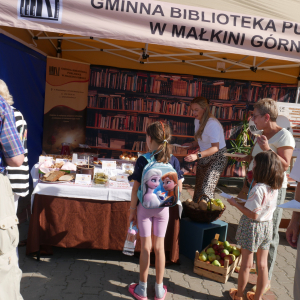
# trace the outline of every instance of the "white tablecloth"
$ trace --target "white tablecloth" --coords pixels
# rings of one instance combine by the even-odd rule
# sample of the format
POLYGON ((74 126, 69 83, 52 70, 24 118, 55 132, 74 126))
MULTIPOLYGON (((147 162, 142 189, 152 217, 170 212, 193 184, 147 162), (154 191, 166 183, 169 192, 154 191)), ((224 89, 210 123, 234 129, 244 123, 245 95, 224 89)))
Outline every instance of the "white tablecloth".
MULTIPOLYGON (((34 199, 34 195, 37 194, 52 196, 85 199, 101 200, 112 201, 131 201, 131 189, 119 189, 103 188, 91 186, 80 186, 73 184, 55 184, 39 183, 38 163, 31 169, 31 174, 33 181, 34 190, 32 194, 31 201, 31 208, 32 210, 34 199)), ((179 215, 181 217, 182 210, 182 206, 180 201, 178 201, 179 215)), ((102 169, 100 167, 98 171, 99 173, 102 169)), ((95 166, 95 173, 98 168, 95 166)))
POLYGON ((35 194, 38 194, 52 196, 73 198, 90 199, 96 200, 117 201, 131 201, 131 189, 118 189, 104 188, 92 186, 79 186, 71 183, 63 184, 61 183, 55 184, 39 183, 38 164, 37 164, 31 169, 31 174, 33 181, 34 190, 32 194, 31 201, 31 207, 32 209, 35 194))

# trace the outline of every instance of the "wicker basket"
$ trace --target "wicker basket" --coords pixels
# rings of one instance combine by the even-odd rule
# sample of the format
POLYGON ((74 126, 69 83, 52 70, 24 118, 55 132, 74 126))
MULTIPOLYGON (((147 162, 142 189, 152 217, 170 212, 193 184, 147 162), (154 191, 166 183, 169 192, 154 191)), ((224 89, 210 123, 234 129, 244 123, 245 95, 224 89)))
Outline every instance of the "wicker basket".
POLYGON ((200 223, 210 223, 216 220, 221 217, 226 208, 225 204, 224 207, 221 211, 214 210, 216 211, 212 211, 206 210, 208 211, 198 210, 194 209, 190 207, 184 202, 183 201, 183 206, 185 215, 191 219, 192 221, 200 223))

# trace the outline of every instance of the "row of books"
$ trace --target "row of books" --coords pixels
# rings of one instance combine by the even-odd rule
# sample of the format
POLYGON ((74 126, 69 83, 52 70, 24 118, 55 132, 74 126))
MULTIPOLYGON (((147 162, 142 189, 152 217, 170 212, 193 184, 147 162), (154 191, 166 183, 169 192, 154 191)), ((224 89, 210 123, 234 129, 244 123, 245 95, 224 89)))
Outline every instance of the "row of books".
POLYGON ((222 100, 247 101, 254 102, 263 97, 270 97, 275 100, 289 102, 295 102, 297 85, 290 85, 263 83, 246 81, 222 80, 214 78, 203 77, 199 77, 188 75, 159 74, 151 72, 145 72, 105 67, 92 67, 90 77, 90 86, 100 88, 106 88, 121 91, 125 91, 177 96, 188 97, 193 97, 202 96, 209 99, 222 100))
POLYGON ((96 128, 120 130, 141 132, 145 133, 148 126, 152 123, 156 121, 168 122, 171 127, 173 134, 178 135, 184 135, 193 136, 194 132, 194 126, 193 122, 180 122, 173 120, 160 118, 159 116, 150 117, 142 115, 124 115, 120 114, 114 115, 104 115, 100 113, 92 111, 88 111, 87 116, 87 126, 96 128))
POLYGON ((211 107, 211 112, 215 117, 219 119, 238 120, 243 120, 247 112, 246 111, 246 107, 241 105, 233 105, 227 104, 221 103, 223 104, 216 104, 212 106, 211 107))
POLYGON ((256 85, 251 87, 250 96, 249 95, 250 101, 251 102, 256 102, 261 99, 266 98, 271 98, 274 100, 282 102, 286 102, 295 103, 295 101, 297 93, 297 88, 292 86, 293 87, 283 87, 264 85, 265 86, 260 85, 256 85))
MULTIPOLYGON (((114 110, 113 109, 123 110, 125 111, 127 110, 139 112, 146 112, 161 113, 173 115, 192 116, 192 112, 191 107, 189 101, 177 101, 175 102, 171 100, 159 100, 148 98, 133 98, 123 97, 116 95, 109 95, 97 94, 93 95, 90 93, 88 100, 88 107, 102 108, 114 110)), ((234 105, 214 102, 211 106, 211 111, 214 116, 221 119, 227 119, 238 120, 243 118, 246 112, 246 106, 242 105, 234 105)))
POLYGON ((176 115, 188 116, 192 116, 192 114, 189 101, 160 100, 155 99, 151 98, 136 98, 124 97, 113 95, 107 95, 99 94, 93 95, 90 93, 88 100, 88 107, 96 108, 115 109, 127 111, 126 110, 141 112, 147 112, 162 113, 176 115))

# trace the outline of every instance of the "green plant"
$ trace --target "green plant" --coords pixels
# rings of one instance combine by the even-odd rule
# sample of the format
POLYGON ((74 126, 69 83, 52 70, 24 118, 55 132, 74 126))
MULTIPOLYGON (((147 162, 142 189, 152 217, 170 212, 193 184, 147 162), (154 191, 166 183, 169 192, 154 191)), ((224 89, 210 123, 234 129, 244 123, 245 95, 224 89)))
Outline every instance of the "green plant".
MULTIPOLYGON (((240 125, 241 127, 241 131, 235 140, 236 141, 230 141, 232 148, 229 149, 228 152, 237 153, 242 153, 248 155, 250 154, 253 143, 249 135, 249 124, 247 118, 244 118, 240 125)), ((230 158, 229 161, 230 164, 233 164, 237 161, 233 158, 230 158)), ((242 165, 246 164, 247 166, 247 163, 242 163, 242 165)))

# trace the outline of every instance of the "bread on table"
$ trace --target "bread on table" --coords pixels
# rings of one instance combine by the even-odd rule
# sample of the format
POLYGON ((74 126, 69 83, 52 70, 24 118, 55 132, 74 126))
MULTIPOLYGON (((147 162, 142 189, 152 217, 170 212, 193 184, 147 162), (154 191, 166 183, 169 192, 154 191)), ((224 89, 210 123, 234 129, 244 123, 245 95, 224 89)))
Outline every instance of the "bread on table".
POLYGON ((69 175, 64 175, 59 178, 59 181, 70 181, 74 179, 74 175, 71 175, 67 174, 69 175))
POLYGON ((58 179, 64 175, 65 175, 65 172, 61 171, 55 171, 46 178, 44 179, 47 181, 53 182, 58 180, 58 179))

